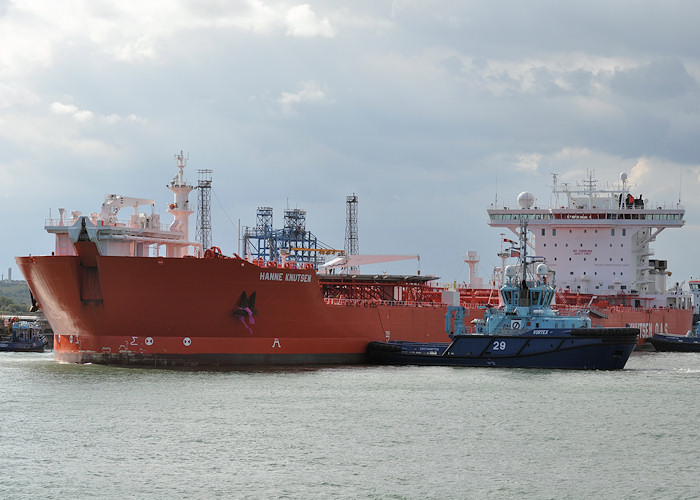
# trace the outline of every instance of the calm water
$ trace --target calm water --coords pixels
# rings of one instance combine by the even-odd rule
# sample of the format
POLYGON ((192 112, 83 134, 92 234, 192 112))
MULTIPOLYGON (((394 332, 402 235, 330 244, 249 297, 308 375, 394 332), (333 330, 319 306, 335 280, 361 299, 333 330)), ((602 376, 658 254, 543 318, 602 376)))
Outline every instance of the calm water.
POLYGON ((50 354, 0 353, 0 498, 404 498, 700 498, 700 354, 634 353, 623 372, 593 372, 423 367, 347 367, 277 371, 175 371, 58 364, 50 354))

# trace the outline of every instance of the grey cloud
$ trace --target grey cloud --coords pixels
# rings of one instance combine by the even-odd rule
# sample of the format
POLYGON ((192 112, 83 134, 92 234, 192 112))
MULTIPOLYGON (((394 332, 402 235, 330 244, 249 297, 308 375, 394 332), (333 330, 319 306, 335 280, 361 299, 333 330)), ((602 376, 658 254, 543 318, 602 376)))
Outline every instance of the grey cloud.
POLYGON ((688 94, 697 94, 698 88, 698 83, 689 73, 682 62, 675 58, 656 60, 638 67, 616 70, 609 84, 614 91, 624 96, 641 100, 648 100, 682 98, 688 94))

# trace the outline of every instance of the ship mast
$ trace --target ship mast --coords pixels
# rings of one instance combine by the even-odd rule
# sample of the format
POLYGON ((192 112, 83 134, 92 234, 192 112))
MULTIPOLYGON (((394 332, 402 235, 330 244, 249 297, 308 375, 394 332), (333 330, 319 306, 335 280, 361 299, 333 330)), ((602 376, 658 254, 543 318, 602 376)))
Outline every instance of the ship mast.
MULTIPOLYGON (((188 195, 195 187, 185 181, 183 171, 186 165, 187 159, 182 151, 174 156, 176 160, 179 171, 167 187, 174 193, 174 201, 169 205, 168 212, 173 215, 174 219, 170 227, 170 231, 182 233, 186 242, 189 238, 189 216, 193 213, 188 200, 188 195)), ((167 257, 182 257, 187 254, 187 246, 176 246, 167 245, 167 257)))

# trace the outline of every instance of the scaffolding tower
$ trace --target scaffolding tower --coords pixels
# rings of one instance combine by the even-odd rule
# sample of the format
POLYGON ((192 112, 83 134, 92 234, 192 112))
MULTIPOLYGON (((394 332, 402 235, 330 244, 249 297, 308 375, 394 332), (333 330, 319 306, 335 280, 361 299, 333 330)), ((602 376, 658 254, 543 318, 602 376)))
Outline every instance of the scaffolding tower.
POLYGON ((211 228, 211 196, 212 170, 208 169, 198 169, 199 176, 198 187, 198 210, 196 226, 196 241, 200 242, 203 250, 211 248, 212 239, 211 228))
MULTIPOLYGON (((353 195, 346 198, 346 219, 345 252, 345 256, 355 255, 359 255, 358 223, 357 219, 358 199, 354 192, 353 195)), ((358 266, 351 266, 350 270, 358 271, 359 270, 358 266)))
POLYGON ((283 258, 293 261, 299 264, 311 264, 317 267, 324 263, 326 253, 336 252, 319 242, 315 235, 306 229, 306 211, 299 209, 286 209, 284 213, 284 227, 280 229, 273 229, 273 209, 269 207, 259 207, 257 210, 256 227, 245 227, 243 238, 243 250, 245 257, 266 262, 273 261, 279 261, 283 258))
POLYGON ((243 251, 245 256, 249 255, 254 259, 261 259, 265 261, 274 260, 275 257, 273 249, 273 208, 269 207, 258 207, 256 217, 256 226, 252 228, 246 227, 244 233, 244 242, 243 251))

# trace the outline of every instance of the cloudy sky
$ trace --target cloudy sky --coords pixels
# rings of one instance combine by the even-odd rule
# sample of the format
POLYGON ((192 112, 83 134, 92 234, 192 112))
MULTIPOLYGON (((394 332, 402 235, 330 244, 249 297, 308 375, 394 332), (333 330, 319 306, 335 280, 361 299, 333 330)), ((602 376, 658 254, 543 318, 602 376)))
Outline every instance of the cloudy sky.
POLYGON ((0 205, 5 220, 0 256, 0 271, 19 277, 14 255, 51 253, 53 241, 42 226, 61 207, 86 213, 98 211, 106 193, 155 199, 163 219, 172 194, 164 187, 176 172, 173 155, 182 150, 190 156, 186 176, 196 185, 198 169, 213 169, 213 241, 226 253, 237 251, 237 224, 254 225, 257 206, 273 206, 278 227, 285 207, 307 209, 307 226, 328 246, 344 247, 345 196, 358 194, 360 252, 421 254, 421 272, 439 275, 446 281, 469 279, 462 258, 468 249, 481 255, 480 274, 486 278, 497 261, 501 231, 487 226, 486 208, 495 201, 512 204, 523 189, 533 192, 541 205, 549 203, 552 171, 564 182, 580 180, 592 169, 603 184, 615 182, 624 170, 635 185, 633 192, 656 202, 683 202, 687 210, 685 228, 664 231, 653 246, 679 281, 700 274, 696 255, 700 234, 700 6, 696 1, 594 0, 573 3, 555 0, 503 1, 356 0, 352 2, 239 0, 136 1, 70 0, 0 0, 0 205))

